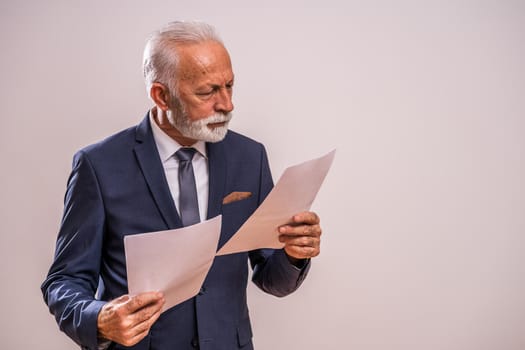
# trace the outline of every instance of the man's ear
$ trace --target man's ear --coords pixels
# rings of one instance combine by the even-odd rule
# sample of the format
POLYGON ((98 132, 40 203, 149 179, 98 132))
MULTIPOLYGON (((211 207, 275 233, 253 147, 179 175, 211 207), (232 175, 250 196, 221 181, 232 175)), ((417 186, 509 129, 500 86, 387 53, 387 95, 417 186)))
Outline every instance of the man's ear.
POLYGON ((170 97, 169 91, 167 87, 160 83, 153 83, 150 88, 150 97, 159 109, 166 111, 169 109, 169 95, 170 97))

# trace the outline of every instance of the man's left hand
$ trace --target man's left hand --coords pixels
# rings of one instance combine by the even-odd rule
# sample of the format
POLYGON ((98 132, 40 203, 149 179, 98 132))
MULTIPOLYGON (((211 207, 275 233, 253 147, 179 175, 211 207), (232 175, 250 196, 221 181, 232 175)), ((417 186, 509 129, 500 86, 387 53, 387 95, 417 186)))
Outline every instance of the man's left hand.
POLYGON ((293 216, 292 223, 279 227, 279 240, 285 244, 284 249, 288 256, 295 259, 307 259, 319 255, 320 251, 320 238, 322 231, 320 225, 320 220, 318 215, 313 212, 303 212, 293 216))

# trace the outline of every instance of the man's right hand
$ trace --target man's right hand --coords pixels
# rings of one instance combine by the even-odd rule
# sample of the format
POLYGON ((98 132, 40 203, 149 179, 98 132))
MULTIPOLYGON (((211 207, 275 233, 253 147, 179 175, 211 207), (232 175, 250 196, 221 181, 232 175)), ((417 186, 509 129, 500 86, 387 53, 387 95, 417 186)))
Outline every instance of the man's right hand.
POLYGON ((158 319, 165 301, 163 294, 160 292, 146 292, 134 296, 124 295, 105 304, 102 308, 98 316, 97 323, 99 337, 106 340, 110 340, 125 346, 131 346, 136 344, 146 336, 154 322, 158 319))

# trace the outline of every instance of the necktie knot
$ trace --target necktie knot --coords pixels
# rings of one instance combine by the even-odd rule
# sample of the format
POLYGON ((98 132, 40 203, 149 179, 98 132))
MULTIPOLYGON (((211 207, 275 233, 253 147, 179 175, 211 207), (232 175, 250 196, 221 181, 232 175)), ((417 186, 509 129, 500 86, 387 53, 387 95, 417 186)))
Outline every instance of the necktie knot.
POLYGON ((179 161, 191 161, 196 151, 194 148, 180 148, 175 154, 179 161))

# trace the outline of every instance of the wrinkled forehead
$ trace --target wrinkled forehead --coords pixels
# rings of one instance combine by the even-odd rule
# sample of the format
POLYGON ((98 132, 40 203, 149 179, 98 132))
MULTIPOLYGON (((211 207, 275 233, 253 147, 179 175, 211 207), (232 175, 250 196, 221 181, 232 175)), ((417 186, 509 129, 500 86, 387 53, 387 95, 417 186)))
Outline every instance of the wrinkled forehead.
POLYGON ((206 41, 201 43, 181 44, 177 45, 177 50, 179 59, 177 71, 178 78, 182 80, 193 79, 211 74, 220 74, 222 75, 231 73, 232 69, 230 57, 225 47, 220 43, 213 41, 206 41))

